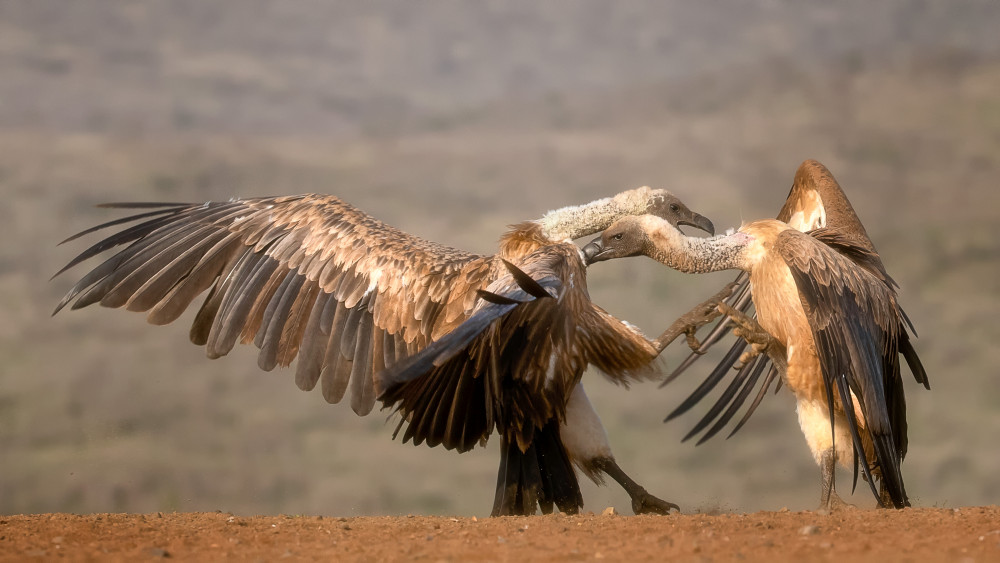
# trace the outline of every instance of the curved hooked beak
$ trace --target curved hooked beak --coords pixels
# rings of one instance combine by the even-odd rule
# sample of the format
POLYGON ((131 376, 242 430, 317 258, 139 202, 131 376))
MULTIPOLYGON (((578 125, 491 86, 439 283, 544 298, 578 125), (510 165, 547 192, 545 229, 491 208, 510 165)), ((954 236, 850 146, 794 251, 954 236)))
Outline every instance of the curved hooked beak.
POLYGON ((606 255, 603 259, 601 256, 604 252, 604 249, 601 243, 601 236, 599 236, 583 247, 582 251, 584 255, 585 263, 588 266, 593 263, 607 259, 606 255))
MULTIPOLYGON (((602 242, 604 236, 598 236, 582 248, 585 264, 588 265, 613 258, 613 253, 604 248, 602 242)), ((685 225, 697 228, 704 231, 710 235, 714 236, 715 231, 713 223, 706 217, 691 211, 689 217, 685 219, 678 219, 676 226, 685 225)))
POLYGON ((697 213, 692 212, 690 219, 682 219, 677 221, 677 225, 687 225, 702 230, 712 236, 714 236, 715 232, 713 223, 706 217, 697 213))

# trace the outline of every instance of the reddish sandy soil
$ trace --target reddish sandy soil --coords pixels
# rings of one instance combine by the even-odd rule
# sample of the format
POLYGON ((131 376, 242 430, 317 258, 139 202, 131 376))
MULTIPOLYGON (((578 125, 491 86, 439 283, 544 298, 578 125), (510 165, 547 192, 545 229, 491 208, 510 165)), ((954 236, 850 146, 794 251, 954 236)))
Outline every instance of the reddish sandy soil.
POLYGON ((809 512, 765 512, 746 514, 650 516, 602 515, 511 517, 485 519, 412 516, 344 518, 276 516, 239 517, 221 513, 68 515, 64 514, 0 516, 0 561, 26 560, 145 560, 163 558, 186 560, 220 560, 270 561, 285 558, 313 560, 542 561, 583 560, 709 560, 996 561, 1000 560, 1000 506, 952 509, 848 510, 826 515, 809 512))

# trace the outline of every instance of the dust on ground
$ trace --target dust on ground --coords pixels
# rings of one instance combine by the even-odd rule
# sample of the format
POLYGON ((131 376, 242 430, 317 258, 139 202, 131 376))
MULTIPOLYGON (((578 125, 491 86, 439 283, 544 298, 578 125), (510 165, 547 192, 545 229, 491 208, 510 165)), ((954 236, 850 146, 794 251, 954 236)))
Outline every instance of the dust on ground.
POLYGON ((616 514, 551 515, 526 517, 468 518, 409 516, 398 517, 240 516, 222 513, 97 514, 87 515, 55 514, 0 516, 0 562, 27 559, 82 561, 174 559, 269 561, 287 558, 298 560, 560 561, 567 560, 818 560, 887 561, 906 560, 977 561, 1000 560, 1000 506, 976 507, 887 510, 846 509, 830 514, 788 511, 709 515, 627 516, 616 514))

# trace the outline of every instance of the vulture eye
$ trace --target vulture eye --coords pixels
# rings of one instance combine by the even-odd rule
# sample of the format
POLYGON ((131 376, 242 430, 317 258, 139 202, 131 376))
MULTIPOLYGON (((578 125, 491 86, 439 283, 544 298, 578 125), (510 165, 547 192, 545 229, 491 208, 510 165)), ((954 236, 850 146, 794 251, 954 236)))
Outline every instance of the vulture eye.
POLYGON ((622 232, 617 234, 615 234, 610 238, 613 240, 621 240, 623 236, 622 232))
POLYGON ((678 212, 680 208, 679 207, 676 203, 672 203, 669 207, 672 212, 678 212))

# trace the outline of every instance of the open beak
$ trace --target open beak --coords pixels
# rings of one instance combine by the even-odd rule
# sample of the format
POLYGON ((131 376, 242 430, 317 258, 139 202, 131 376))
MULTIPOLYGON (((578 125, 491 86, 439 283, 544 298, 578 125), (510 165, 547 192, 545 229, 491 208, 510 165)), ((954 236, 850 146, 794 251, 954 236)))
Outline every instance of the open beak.
POLYGON ((691 226, 704 231, 710 235, 714 236, 715 232, 713 223, 706 217, 696 213, 692 212, 690 220, 682 219, 677 222, 678 226, 683 225, 691 226))
POLYGON ((604 251, 604 249, 601 244, 601 237, 599 236, 583 247, 582 251, 584 255, 585 263, 588 267, 592 263, 604 260, 601 256, 604 251))

